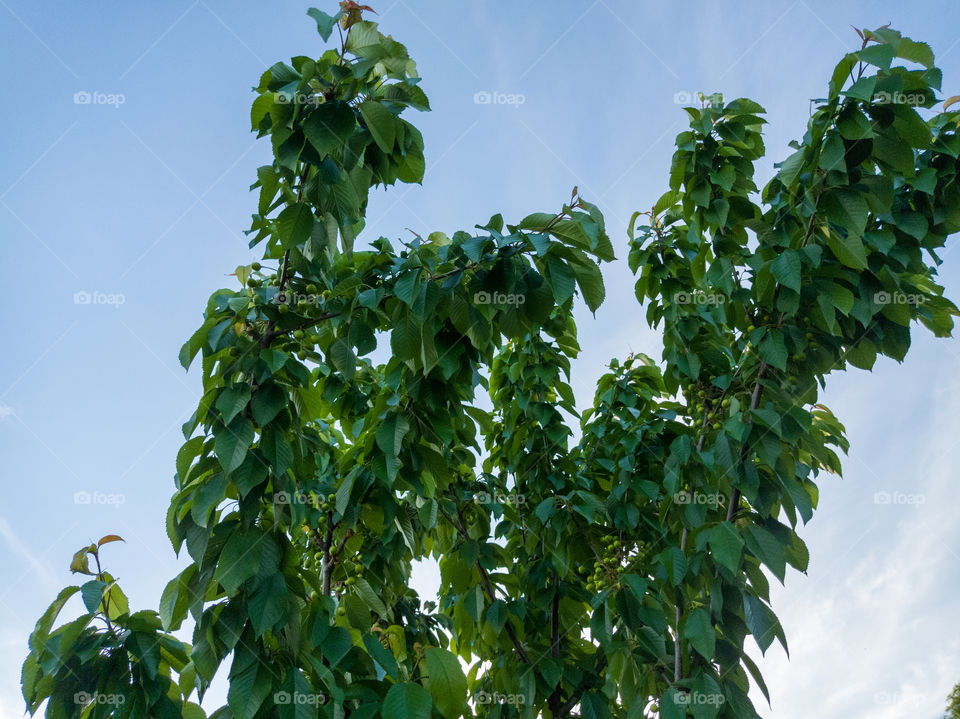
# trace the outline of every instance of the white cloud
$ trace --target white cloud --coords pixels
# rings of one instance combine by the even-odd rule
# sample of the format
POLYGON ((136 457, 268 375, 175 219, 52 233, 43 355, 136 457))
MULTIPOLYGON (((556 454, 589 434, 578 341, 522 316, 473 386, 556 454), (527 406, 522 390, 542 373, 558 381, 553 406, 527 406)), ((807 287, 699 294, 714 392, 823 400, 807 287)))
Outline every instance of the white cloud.
MULTIPOLYGON (((950 687, 960 679, 960 639, 952 629, 960 620, 960 608, 952 601, 960 562, 960 531, 955 519, 956 494, 955 469, 960 453, 956 446, 956 408, 949 398, 911 384, 906 391, 915 395, 899 404, 899 390, 883 384, 883 369, 878 376, 850 377, 850 395, 838 398, 838 414, 852 435, 854 454, 846 460, 846 480, 826 479, 821 483, 821 511, 810 526, 801 531, 812 551, 809 577, 792 576, 786 589, 775 585, 772 605, 784 624, 792 659, 775 649, 759 662, 772 696, 773 714, 779 719, 797 719, 808 716, 813 705, 824 719, 868 715, 873 719, 898 719, 906 715, 929 719, 941 716, 950 687), (918 506, 874 505, 873 494, 880 489, 914 493, 926 500, 918 506), (885 385, 884 406, 896 411, 881 413, 860 394, 885 385), (845 416, 846 403, 859 408, 845 416), (856 439, 874 428, 873 436, 856 439)), ((923 385, 935 388, 939 378, 926 376, 923 385)), ((754 703, 766 709, 759 691, 754 703)), ((909 373, 909 368, 895 367, 890 370, 909 373)))

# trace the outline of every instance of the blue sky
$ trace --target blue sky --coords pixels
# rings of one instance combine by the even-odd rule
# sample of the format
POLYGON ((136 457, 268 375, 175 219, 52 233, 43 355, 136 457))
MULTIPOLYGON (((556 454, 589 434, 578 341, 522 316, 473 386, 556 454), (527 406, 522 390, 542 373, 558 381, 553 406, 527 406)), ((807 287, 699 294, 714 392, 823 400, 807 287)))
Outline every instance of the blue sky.
MULTIPOLYGON (((206 299, 238 264, 253 260, 243 234, 256 201, 246 190, 271 151, 249 132, 250 89, 268 65, 296 54, 319 54, 322 46, 302 3, 190 0, 148 3, 0 0, 0 59, 8 70, 0 184, 0 233, 8 288, 4 348, 0 356, 0 474, 6 490, 0 509, 0 544, 5 560, 0 596, 0 719, 22 714, 17 680, 28 631, 61 585, 72 581, 66 566, 74 549, 109 532, 128 539, 105 549, 106 562, 138 608, 155 608, 162 588, 184 562, 174 556, 162 528, 183 423, 198 398, 199 378, 180 369, 176 352, 198 323, 206 299), (93 93, 89 105, 74 102, 82 92, 93 93)), ((620 261, 606 268, 608 299, 594 317, 580 313, 583 354, 575 365, 574 388, 582 405, 608 359, 638 350, 659 357, 659 338, 645 327, 625 261, 625 226, 633 210, 650 207, 665 188, 673 139, 685 121, 675 97, 700 90, 754 98, 768 109, 766 179, 805 124, 810 98, 822 96, 833 64, 859 41, 850 27, 888 24, 932 45, 944 74, 944 95, 960 94, 960 29, 953 1, 843 2, 774 0, 750 4, 638 2, 444 3, 434 0, 386 0, 374 3, 384 30, 404 42, 419 65, 434 111, 415 118, 426 137, 427 174, 423 185, 382 190, 370 199, 367 238, 466 229, 500 211, 508 220, 559 207, 574 186, 604 210, 620 261), (476 103, 477 93, 514 95, 513 102, 476 103)), ((960 673, 960 524, 955 520, 960 343, 918 334, 905 366, 882 360, 873 373, 837 373, 824 398, 845 423, 853 445, 844 480, 824 479, 820 511, 803 532, 813 555, 808 576, 794 574, 773 595, 791 647, 791 661, 775 646, 762 662, 777 718, 935 717, 960 673)), ((943 280, 953 300, 960 296, 960 253, 944 255, 943 280)), ((430 567, 418 574, 422 593, 430 593, 430 567)))

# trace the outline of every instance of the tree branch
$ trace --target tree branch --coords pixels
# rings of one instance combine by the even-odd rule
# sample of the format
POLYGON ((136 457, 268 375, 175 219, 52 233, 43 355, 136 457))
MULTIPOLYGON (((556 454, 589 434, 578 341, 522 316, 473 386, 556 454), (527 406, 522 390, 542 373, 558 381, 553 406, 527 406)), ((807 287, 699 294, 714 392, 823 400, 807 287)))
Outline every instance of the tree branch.
POLYGON ((333 513, 328 511, 326 532, 323 542, 323 568, 322 591, 325 596, 329 596, 331 592, 331 581, 332 567, 330 551, 333 538, 333 513))
MULTIPOLYGON (((762 387, 761 382, 766 372, 768 366, 766 362, 761 360, 755 385, 751 395, 750 410, 755 410, 759 405, 762 393, 762 387)), ((731 496, 726 516, 726 521, 731 521, 733 517, 736 507, 738 507, 741 494, 739 490, 734 487, 731 496)), ((740 461, 742 464, 746 460, 749 453, 749 444, 745 442, 740 453, 740 461)))
MULTIPOLYGON (((550 653, 552 658, 557 659, 559 656, 559 640, 560 636, 559 625, 559 578, 555 576, 555 585, 551 611, 551 642, 550 653)), ((548 699, 548 706, 552 716, 557 716, 561 705, 561 689, 562 681, 559 681, 548 699)))
MULTIPOLYGON (((481 585, 490 602, 496 601, 496 595, 493 586, 485 569, 481 564, 478 557, 476 564, 480 575, 481 585)), ((531 664, 529 657, 519 640, 513 628, 508 619, 504 626, 510 639, 523 662, 527 664, 531 664)), ((459 522, 454 520, 441 505, 438 510, 456 530, 461 537, 465 539, 469 539, 469 535, 462 523, 462 517, 459 517, 459 507, 458 510, 458 516, 459 522)))
MULTIPOLYGON (((675 612, 675 622, 676 630, 674 660, 674 682, 679 682, 682 678, 682 644, 680 634, 680 624, 683 612, 683 602, 681 590, 678 588, 677 600, 675 612)), ((682 531, 680 547, 681 551, 684 551, 688 535, 688 531, 685 526, 682 531)))
MULTIPOLYGON (((567 716, 579 702, 583 692, 587 688, 581 684, 575 691, 568 700, 559 707, 555 715, 555 719, 567 716)), ((607 665, 607 657, 603 656, 592 674, 595 676, 601 675, 607 665)))

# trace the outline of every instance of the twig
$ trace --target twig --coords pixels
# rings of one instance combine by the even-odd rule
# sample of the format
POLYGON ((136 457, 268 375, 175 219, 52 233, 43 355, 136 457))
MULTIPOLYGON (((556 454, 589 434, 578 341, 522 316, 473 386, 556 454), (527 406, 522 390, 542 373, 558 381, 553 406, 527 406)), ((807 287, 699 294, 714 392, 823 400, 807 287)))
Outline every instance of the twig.
MULTIPOLYGON (((756 410, 759 405, 762 393, 762 388, 761 381, 764 376, 768 366, 766 362, 762 360, 759 367, 755 386, 751 395, 750 411, 756 410)), ((731 521, 734 514, 735 509, 739 504, 741 492, 734 486, 732 493, 726 516, 726 521, 731 521)), ((749 444, 745 442, 740 453, 740 461, 742 464, 746 460, 749 453, 749 444)))
MULTIPOLYGON (((481 585, 490 602, 496 601, 496 593, 485 569, 477 558, 476 563, 480 575, 481 585)), ((524 663, 531 664, 530 659, 515 633, 512 626, 508 620, 505 625, 506 631, 518 654, 524 663)), ((446 511, 443 507, 439 507, 439 511, 451 524, 455 528, 462 538, 469 539, 469 536, 465 528, 462 524, 462 517, 458 515, 459 522, 455 521, 446 511)))

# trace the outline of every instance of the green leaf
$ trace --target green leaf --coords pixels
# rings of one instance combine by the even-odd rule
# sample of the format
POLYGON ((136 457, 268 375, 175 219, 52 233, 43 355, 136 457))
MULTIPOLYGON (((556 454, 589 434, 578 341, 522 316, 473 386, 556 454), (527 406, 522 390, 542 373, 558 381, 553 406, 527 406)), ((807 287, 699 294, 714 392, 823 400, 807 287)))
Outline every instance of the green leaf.
POLYGON ((335 341, 331 347, 329 353, 332 364, 342 375, 347 381, 352 380, 356 370, 356 357, 350 344, 342 338, 335 341))
POLYGON ((216 409, 220 412, 222 420, 225 424, 229 424, 237 415, 245 409, 250 399, 250 385, 242 384, 224 388, 219 395, 215 403, 216 409))
MULTIPOLYGON (((369 655, 379 666, 377 669, 377 676, 380 678, 385 675, 397 680, 400 674, 398 665, 395 657, 387 648, 382 645, 378 636, 368 633, 363 636, 363 643, 366 648, 369 655)), ((349 607, 347 608, 348 617, 352 616, 349 607)), ((367 621, 367 617, 364 617, 364 621, 367 621)))
POLYGON ((392 153, 396 140, 396 132, 397 118, 380 102, 367 100, 359 105, 360 112, 376 144, 383 152, 388 154, 392 153))
POLYGON ((289 249, 300 247, 310 238, 314 223, 314 217, 310 205, 304 202, 296 202, 283 210, 276 220, 279 244, 284 248, 289 249))
POLYGON ((252 594, 249 599, 249 611, 256 636, 261 636, 284 619, 288 601, 288 592, 283 573, 278 571, 272 574, 267 578, 256 583, 252 594))
POLYGON ((870 45, 855 53, 863 62, 868 63, 885 70, 889 70, 894 56, 894 48, 886 43, 870 45))
POLYGON ((466 593, 463 600, 464 608, 469 616, 476 622, 479 622, 484 610, 485 603, 483 593, 479 585, 466 593))
POLYGON ((714 661, 716 633, 708 611, 703 608, 697 608, 687 617, 683 636, 690 640, 691 644, 698 653, 708 661, 714 661))
POLYGON ((196 571, 196 565, 191 565, 167 584, 162 593, 159 608, 159 615, 164 631, 178 630, 185 618, 191 599, 189 588, 189 581, 196 571))
POLYGON ((687 703, 687 697, 681 692, 675 688, 670 688, 660 697, 659 706, 659 713, 660 719, 684 719, 687 715, 686 709, 687 703))
POLYGON ((56 619, 63 607, 70 598, 82 589, 78 586, 68 586, 60 591, 57 597, 51 604, 40 618, 30 636, 30 647, 35 650, 43 643, 45 642, 56 619))
POLYGON ((760 599, 750 594, 744 594, 744 617, 747 626, 764 655, 775 637, 780 639, 781 643, 785 645, 785 640, 782 635, 782 629, 778 620, 770 608, 760 599))
POLYGON ((98 580, 91 580, 82 585, 81 590, 81 595, 84 605, 89 613, 93 613, 98 611, 103 597, 104 591, 108 585, 106 582, 98 580))
POLYGON ((658 215, 679 202, 682 197, 682 193, 671 190, 667 190, 657 201, 654 205, 653 210, 654 215, 658 215))
POLYGON ((467 681, 459 662, 457 658, 449 651, 439 648, 427 648, 425 652, 425 660, 427 672, 427 682, 429 691, 438 710, 448 719, 456 719, 468 713, 466 701, 467 691, 467 681))
POLYGON ((745 652, 741 655, 744 663, 758 687, 761 691, 769 704, 770 700, 770 696, 767 688, 760 671, 755 662, 754 662, 745 652))
POLYGON ((877 353, 875 345, 867 337, 862 337, 849 346, 844 357, 852 366, 862 369, 871 370, 876 360, 877 353))
POLYGON ((303 122, 302 126, 305 137, 321 157, 332 154, 341 148, 356 129, 356 116, 353 109, 344 102, 334 101, 324 103, 311 112, 303 122))
POLYGON ((547 258, 547 264, 551 288, 556 302, 561 305, 572 297, 575 289, 575 275, 569 266, 557 257, 551 256, 547 258))
POLYGON ((609 707, 610 701, 601 693, 596 691, 592 691, 583 694, 580 700, 581 713, 580 715, 582 719, 610 719, 611 715, 609 707))
POLYGON ((197 329, 187 342, 184 343, 180 350, 178 358, 182 367, 188 370, 193 359, 202 347, 208 333, 214 322, 207 321, 197 329))
MULTIPOLYGON (((315 692, 307 678, 299 668, 289 667, 283 685, 283 693, 278 692, 274 696, 275 707, 281 719, 318 719, 317 705, 322 702, 322 695, 315 692)), ((325 716, 322 712, 319 716, 325 716)), ((202 715, 199 719, 205 719, 202 715)), ((182 719, 190 719, 188 716, 182 719)))
POLYGON ((803 541, 796 533, 791 531, 789 544, 787 545, 785 554, 787 562, 792 566, 802 572, 806 573, 809 563, 809 551, 806 545, 803 541))
POLYGON ((129 605, 127 597, 122 591, 117 583, 113 581, 107 590, 104 600, 104 608, 106 609, 107 615, 111 620, 116 620, 120 617, 129 613, 129 605))
POLYGON ((848 315, 855 303, 855 298, 852 292, 838 284, 832 282, 824 286, 826 293, 835 307, 844 315, 848 315))
POLYGON ((857 99, 870 103, 873 99, 877 80, 877 75, 869 75, 860 78, 849 87, 843 94, 850 98, 857 99))
POLYGON ((270 694, 274 672, 256 653, 241 643, 235 652, 229 675, 229 686, 227 699, 231 714, 233 719, 252 719, 270 694))
POLYGON ((255 530, 247 531, 235 530, 227 541, 221 554, 213 578, 218 581, 228 595, 234 594, 239 588, 241 584, 257 573, 262 552, 264 535, 259 531, 255 530))
POLYGON ((270 349, 260 353, 260 358, 267 366, 270 370, 272 374, 275 374, 283 368, 289 358, 288 354, 280 350, 274 349, 270 349))
POLYGON ((793 250, 785 250, 771 263, 771 270, 773 274, 781 284, 800 293, 801 285, 801 264, 799 253, 793 250))
POLYGON ((251 408, 254 420, 259 427, 263 427, 270 423, 286 405, 288 401, 288 394, 282 387, 275 383, 271 382, 260 386, 254 394, 251 403, 251 408))
POLYGON ((783 584, 785 573, 785 547, 771 533, 760 527, 751 525, 746 528, 745 533, 746 543, 751 552, 759 558, 783 584))
POLYGON ((338 21, 342 13, 339 13, 335 16, 331 16, 315 8, 310 8, 306 14, 316 21, 318 32, 324 41, 328 41, 332 32, 333 28, 338 21))
POLYGON ((829 171, 846 172, 845 151, 843 141, 840 135, 835 133, 830 133, 826 138, 823 144, 820 157, 820 168, 829 171))
POLYGON ((376 442, 378 446, 384 453, 387 468, 388 480, 392 482, 395 478, 399 468, 399 454, 402 447, 402 442, 410 427, 407 417, 396 414, 392 414, 379 425, 376 434, 376 442))
POLYGON ((398 359, 407 360, 419 357, 421 341, 421 326, 413 317, 408 315, 399 320, 394 326, 390 337, 391 350, 398 359))
POLYGON ((245 417, 236 417, 229 425, 217 425, 214 431, 215 435, 214 450, 222 467, 228 474, 236 469, 241 465, 254 438, 255 430, 253 423, 245 417))
POLYGON ((404 682, 393 685, 387 693, 381 708, 381 715, 383 719, 430 719, 433 703, 430 693, 420 685, 410 682, 404 682))
POLYGON ((260 446, 264 458, 270 465, 275 476, 283 476, 292 464, 294 457, 292 445, 281 428, 275 425, 264 429, 261 439, 260 446))
POLYGON ((708 538, 708 543, 716 561, 732 573, 736 572, 739 564, 744 543, 732 523, 725 521, 719 524, 710 531, 708 538))
POLYGON ((274 108, 274 94, 271 92, 264 92, 256 97, 251 106, 251 130, 256 131, 265 117, 274 108))
POLYGON ((844 237, 839 233, 828 228, 822 228, 824 233, 827 245, 839 261, 844 265, 856 270, 862 270, 867 268, 867 262, 864 244, 859 237, 849 234, 844 237))
POLYGON ((605 290, 601 270, 594 262, 572 264, 576 280, 579 286, 585 302, 590 310, 595 313, 605 298, 605 290))
POLYGON ((379 617, 386 619, 389 615, 387 608, 383 602, 366 580, 362 578, 357 578, 353 588, 353 590, 369 609, 379 617))
POLYGON ((176 468, 177 474, 181 482, 185 480, 193 460, 201 451, 205 441, 205 437, 201 436, 197 436, 185 442, 178 451, 176 462, 176 468))
POLYGON ((779 179, 787 187, 791 186, 798 176, 803 166, 805 155, 805 149, 798 150, 785 160, 779 164, 779 179))
POLYGON ((934 68, 935 59, 933 51, 927 43, 914 41, 908 38, 903 38, 899 44, 896 51, 897 57, 917 63, 928 69, 934 68))
POLYGON ((70 566, 71 573, 78 573, 93 576, 94 572, 90 570, 89 563, 89 558, 90 554, 96 551, 97 547, 94 544, 80 549, 74 554, 70 566))
POLYGON ((758 348, 759 356, 770 365, 782 371, 786 370, 788 355, 782 334, 778 331, 770 330, 761 340, 758 348))

